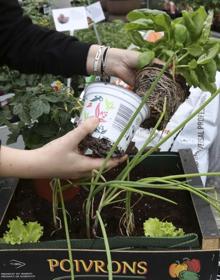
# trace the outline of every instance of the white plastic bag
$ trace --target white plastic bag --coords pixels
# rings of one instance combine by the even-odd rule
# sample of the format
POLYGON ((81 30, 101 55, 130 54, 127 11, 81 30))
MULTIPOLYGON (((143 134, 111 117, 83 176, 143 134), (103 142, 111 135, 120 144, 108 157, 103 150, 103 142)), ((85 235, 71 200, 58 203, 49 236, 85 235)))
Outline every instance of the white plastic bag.
MULTIPOLYGON (((209 149, 215 139, 217 132, 217 119, 219 107, 219 97, 217 96, 214 100, 189 122, 186 125, 180 133, 173 136, 169 139, 160 147, 161 151, 177 151, 181 149, 191 148, 197 164, 198 169, 200 173, 207 172, 209 165, 209 149)), ((154 146, 163 137, 175 128, 193 112, 197 109, 209 98, 210 94, 209 92, 204 92, 197 88, 191 87, 189 98, 182 104, 180 106, 167 125, 164 131, 157 131, 157 135, 151 143, 150 146, 154 146)), ((138 130, 133 139, 137 148, 140 149, 143 145, 151 131, 142 128, 138 130)), ((220 72, 218 72, 216 76, 216 83, 218 88, 220 88, 220 72)), ((202 178, 204 184, 206 178, 202 178)))

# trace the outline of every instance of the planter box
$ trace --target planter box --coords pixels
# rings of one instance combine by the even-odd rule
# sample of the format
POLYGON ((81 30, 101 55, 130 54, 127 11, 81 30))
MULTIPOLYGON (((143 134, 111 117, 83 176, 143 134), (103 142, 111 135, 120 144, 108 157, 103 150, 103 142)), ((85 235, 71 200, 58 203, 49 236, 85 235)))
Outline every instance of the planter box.
MULTIPOLYGON (((185 239, 175 241, 168 239, 160 239, 160 245, 155 245, 155 239, 150 239, 143 237, 117 237, 109 239, 112 255, 114 276, 114 280, 123 279, 131 279, 168 280, 173 279, 169 275, 169 266, 177 261, 184 263, 186 259, 199 261, 201 265, 201 270, 194 274, 194 278, 186 278, 192 280, 196 279, 205 280, 215 280, 217 275, 219 252, 219 232, 210 206, 206 203, 193 195, 189 196, 187 214, 190 220, 196 218, 196 223, 191 226, 197 229, 198 239, 199 243, 192 242, 193 238, 186 241, 185 239)), ((45 280, 54 279, 70 279, 70 268, 65 240, 55 240, 53 241, 43 241, 36 244, 26 244, 18 246, 0 245, 0 279, 41 279, 45 280)), ((74 239, 72 243, 75 272, 78 279, 108 279, 106 267, 107 267, 106 255, 102 239, 90 240, 80 240, 74 239)), ((162 171, 164 176, 174 174, 193 173, 197 172, 196 166, 190 150, 182 150, 177 153, 161 153, 155 154, 146 159, 138 168, 138 172, 143 170, 147 175, 156 176, 158 169, 162 171)), ((202 186, 201 178, 194 178, 189 182, 194 186, 202 186)), ((8 203, 7 203, 0 220, 6 220, 7 214, 8 203)), ((10 189, 10 183, 6 181, 5 183, 10 189)))

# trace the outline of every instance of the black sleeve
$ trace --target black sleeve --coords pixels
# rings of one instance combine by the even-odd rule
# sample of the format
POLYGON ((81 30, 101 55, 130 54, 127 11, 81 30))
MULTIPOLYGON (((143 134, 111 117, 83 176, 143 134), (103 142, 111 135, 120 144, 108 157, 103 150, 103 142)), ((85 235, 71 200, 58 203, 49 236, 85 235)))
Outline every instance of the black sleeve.
POLYGON ((22 10, 19 5, 17 0, 0 0, 0 65, 8 65, 11 69, 16 69, 24 73, 37 73, 42 74, 49 73, 57 75, 57 74, 69 77, 75 74, 81 74, 86 75, 86 59, 90 45, 85 43, 79 42, 76 37, 71 37, 59 32, 41 27, 33 24, 30 19, 22 14, 22 10))

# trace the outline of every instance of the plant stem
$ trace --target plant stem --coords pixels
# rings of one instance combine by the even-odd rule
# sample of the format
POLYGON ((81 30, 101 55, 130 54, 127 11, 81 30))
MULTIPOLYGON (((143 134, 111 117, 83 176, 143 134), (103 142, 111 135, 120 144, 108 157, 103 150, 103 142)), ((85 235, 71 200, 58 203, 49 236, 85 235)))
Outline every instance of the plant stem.
POLYGON ((183 56, 182 54, 182 58, 181 56, 177 61, 177 64, 189 55, 189 52, 185 53, 183 56))
POLYGON ((124 180, 128 175, 131 171, 135 165, 136 161, 138 160, 145 150, 145 149, 149 143, 153 140, 155 133, 161 122, 164 117, 164 116, 166 112, 166 98, 164 103, 163 110, 163 111, 160 116, 160 117, 157 122, 155 126, 147 139, 142 147, 133 158, 122 171, 117 177, 117 179, 119 179, 124 180))
POLYGON ((109 280, 113 280, 113 276, 112 261, 110 248, 107 235, 105 228, 105 226, 99 212, 97 211, 96 210, 96 214, 98 218, 102 232, 102 233, 104 240, 106 254, 107 258, 108 268, 108 278, 109 280))
POLYGON ((73 280, 75 279, 74 275, 74 271, 73 260, 71 244, 68 225, 67 219, 65 206, 63 197, 62 190, 60 182, 60 179, 55 179, 57 180, 58 188, 60 196, 62 211, 64 223, 66 238, 68 250, 69 260, 70 264, 71 280, 73 280))
POLYGON ((182 128, 191 120, 201 111, 217 96, 220 92, 220 89, 219 89, 212 95, 196 110, 181 123, 174 129, 170 132, 163 138, 162 138, 160 142, 153 147, 147 152, 139 158, 139 160, 135 163, 134 167, 137 165, 150 155, 155 151, 172 136, 182 128))

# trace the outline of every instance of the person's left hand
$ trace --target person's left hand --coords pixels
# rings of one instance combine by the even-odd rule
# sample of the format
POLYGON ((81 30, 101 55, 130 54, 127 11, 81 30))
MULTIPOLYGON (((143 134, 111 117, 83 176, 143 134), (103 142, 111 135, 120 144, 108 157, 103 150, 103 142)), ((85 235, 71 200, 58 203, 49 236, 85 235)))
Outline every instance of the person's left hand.
MULTIPOLYGON (((131 86, 133 86, 135 81, 136 72, 138 65, 138 61, 140 53, 139 52, 130 50, 114 48, 109 48, 107 52, 105 64, 105 69, 104 67, 105 73, 109 76, 114 76, 119 78, 130 85, 131 86)), ((94 59, 99 47, 98 45, 92 45, 90 48, 88 55, 87 62, 87 71, 89 74, 93 74, 94 59)))
POLYGON ((135 78, 138 65, 138 61, 140 53, 136 51, 113 48, 109 48, 107 56, 106 61, 105 73, 109 75, 110 76, 115 76, 121 79, 125 82, 132 86, 133 86, 135 82, 135 78))

